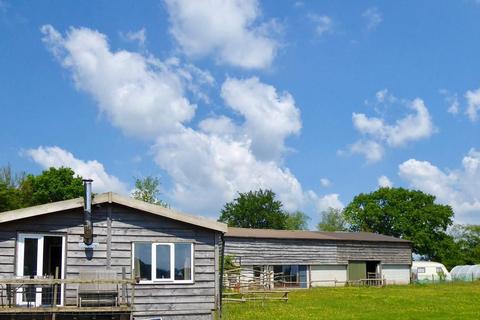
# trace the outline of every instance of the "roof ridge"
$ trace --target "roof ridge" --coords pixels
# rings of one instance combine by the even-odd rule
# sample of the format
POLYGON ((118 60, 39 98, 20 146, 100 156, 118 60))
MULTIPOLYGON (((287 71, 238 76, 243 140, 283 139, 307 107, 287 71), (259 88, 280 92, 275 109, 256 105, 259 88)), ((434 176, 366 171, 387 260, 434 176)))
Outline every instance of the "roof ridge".
MULTIPOLYGON (((185 213, 172 209, 145 202, 111 192, 105 192, 107 193, 95 194, 93 198, 92 204, 111 203, 115 203, 160 216, 176 220, 225 233, 228 228, 226 224, 204 217, 185 213)), ((84 201, 82 197, 65 200, 3 212, 0 212, 0 224, 6 222, 18 220, 37 216, 62 211, 83 207, 84 201)))

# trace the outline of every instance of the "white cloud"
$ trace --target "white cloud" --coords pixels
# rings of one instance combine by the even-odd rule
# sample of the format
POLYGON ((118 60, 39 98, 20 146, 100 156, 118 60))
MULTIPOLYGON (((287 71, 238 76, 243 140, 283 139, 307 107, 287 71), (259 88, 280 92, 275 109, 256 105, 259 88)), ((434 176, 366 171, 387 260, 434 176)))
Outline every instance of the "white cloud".
POLYGON ((176 59, 163 61, 136 53, 123 50, 113 52, 109 47, 106 36, 96 31, 85 28, 71 28, 65 37, 48 24, 41 28, 44 35, 43 41, 52 52, 61 62, 63 67, 71 71, 76 87, 92 96, 98 104, 100 111, 106 115, 113 125, 123 130, 126 134, 145 137, 151 137, 163 133, 177 130, 181 123, 187 122, 193 117, 196 107, 185 96, 185 87, 189 80, 184 77, 192 74, 187 70, 181 67, 176 59))
POLYGON ((389 178, 387 176, 383 175, 378 178, 378 186, 381 187, 386 188, 390 188, 394 185, 393 184, 389 178))
POLYGON ((418 140, 429 137, 435 132, 435 129, 429 112, 422 99, 417 98, 407 104, 408 107, 415 111, 415 114, 410 114, 399 120, 397 120, 395 124, 391 125, 385 123, 384 119, 373 117, 370 118, 364 114, 353 113, 352 118, 355 128, 361 133, 381 141, 385 141, 389 146, 401 146, 408 142, 418 140))
POLYGON ((390 93, 388 89, 384 88, 386 89, 379 90, 375 95, 377 104, 392 104, 398 101, 398 100, 394 95, 390 93))
POLYGON ((367 9, 362 13, 362 17, 366 20, 366 27, 368 30, 372 30, 376 28, 383 20, 383 16, 381 12, 378 8, 375 7, 371 7, 367 9))
POLYGON ((199 128, 205 133, 213 135, 222 136, 228 136, 233 137, 237 135, 239 129, 234 123, 231 119, 225 116, 222 116, 214 118, 213 117, 202 120, 199 124, 199 128))
POLYGON ((352 120, 354 127, 365 137, 351 146, 349 150, 353 153, 363 154, 369 162, 374 162, 382 159, 384 152, 384 145, 392 147, 399 147, 411 142, 427 138, 437 131, 436 130, 429 112, 422 99, 417 98, 412 101, 399 100, 388 94, 388 91, 379 91, 376 96, 378 103, 387 103, 402 102, 400 103, 413 111, 413 112, 398 120, 393 124, 388 124, 384 118, 374 117, 369 117, 362 113, 352 113, 352 120))
POLYGON ((314 201, 316 209, 320 213, 324 212, 330 208, 339 209, 343 209, 344 205, 340 199, 340 198, 339 194, 334 193, 325 195, 323 196, 318 196, 312 193, 308 194, 313 201, 314 201))
POLYGON ((112 191, 122 194, 128 194, 127 188, 126 184, 121 181, 116 177, 107 173, 102 163, 101 163, 96 160, 89 160, 87 161, 75 158, 73 154, 57 146, 49 147, 41 146, 35 149, 29 149, 24 152, 27 155, 43 168, 46 169, 53 167, 57 168, 62 167, 69 167, 77 174, 85 178, 90 178, 94 180, 92 185, 94 191, 99 193, 112 191))
POLYGON ((299 133, 301 128, 300 111, 296 106, 293 98, 288 92, 278 93, 274 87, 260 82, 258 78, 254 77, 247 79, 239 80, 241 79, 228 78, 222 86, 221 94, 226 104, 245 118, 243 126, 244 132, 251 140, 251 147, 254 154, 262 160, 278 159, 283 153, 285 149, 284 142, 287 136, 299 133))
POLYGON ((171 21, 170 31, 185 54, 192 57, 200 57, 213 54, 219 63, 251 69, 269 67, 277 52, 278 44, 272 35, 272 29, 275 29, 275 22, 261 24, 258 21, 261 14, 259 5, 256 0, 216 0, 200 1, 178 0, 165 0, 171 21))
POLYGON ((465 93, 465 98, 467 102, 467 108, 466 113, 471 121, 476 121, 478 117, 478 112, 480 109, 480 89, 478 89, 474 91, 470 91, 470 90, 465 93))
POLYGON ((349 148, 350 153, 355 154, 360 154, 364 156, 369 163, 373 163, 378 161, 382 159, 384 154, 384 150, 383 146, 378 143, 374 141, 369 140, 365 141, 361 140, 353 144, 349 148))
POLYGON ((134 31, 130 31, 124 34, 124 38, 130 41, 137 42, 140 46, 144 46, 146 41, 146 32, 145 28, 143 28, 135 32, 134 31))
POLYGON ((289 92, 278 92, 275 87, 262 83, 258 78, 238 79, 228 77, 222 86, 221 94, 227 106, 240 116, 232 118, 220 114, 199 120, 198 130, 187 125, 194 116, 196 108, 185 96, 187 91, 196 96, 198 86, 215 84, 213 77, 192 65, 182 65, 178 59, 172 58, 162 62, 152 56, 146 56, 122 50, 115 52, 109 49, 106 36, 96 31, 84 28, 72 29, 64 37, 51 26, 43 26, 44 41, 66 69, 72 72, 77 87, 86 92, 94 98, 100 109, 114 125, 129 134, 155 139, 152 151, 155 161, 171 177, 173 189, 167 191, 173 204, 183 209, 215 216, 226 201, 231 201, 238 191, 243 192, 260 188, 268 188, 276 192, 288 211, 298 209, 304 205, 305 196, 298 179, 282 164, 286 149, 285 140, 288 136, 299 133, 301 128, 300 112, 289 92))
POLYGON ((480 221, 480 153, 472 148, 463 159, 461 168, 454 170, 442 170, 427 161, 421 161, 414 159, 407 160, 399 166, 399 175, 408 182, 413 187, 428 193, 435 195, 440 202, 451 205, 456 213, 458 218, 463 221, 480 221))
POLYGON ((320 36, 333 33, 334 27, 334 23, 332 18, 326 15, 320 15, 313 14, 309 15, 310 19, 315 23, 315 32, 316 32, 318 36, 320 36))
POLYGON ((160 136, 153 150, 156 155, 155 160, 171 176, 174 183, 172 197, 184 208, 206 211, 211 210, 210 214, 215 214, 225 202, 233 200, 237 193, 262 188, 273 189, 288 210, 298 209, 304 205, 304 195, 300 183, 288 169, 281 166, 282 158, 285 151, 284 139, 289 135, 298 133, 301 127, 300 115, 290 94, 286 93, 278 94, 275 88, 262 82, 257 78, 241 79, 227 78, 222 86, 222 96, 227 106, 240 114, 245 120, 237 125, 231 118, 224 116, 206 118, 199 123, 199 131, 186 127, 175 133, 160 136))
POLYGON ((331 181, 327 178, 321 178, 320 181, 321 186, 324 187, 329 187, 331 185, 331 181))
POLYGON ((458 99, 454 98, 456 99, 452 101, 447 111, 452 114, 458 114, 460 105, 458 99))
POLYGON ((446 111, 454 115, 458 114, 460 110, 460 105, 457 94, 451 94, 448 90, 444 89, 440 89, 439 92, 444 98, 444 100, 449 106, 448 110, 446 111))
MULTIPOLYGON (((236 140, 223 136, 211 135, 186 128, 180 133, 160 136, 154 149, 156 156, 156 162, 169 173, 173 180, 175 186, 171 196, 183 207, 196 211, 219 210, 224 203, 233 199, 238 191, 242 192, 262 188, 269 188, 276 192, 288 211, 300 208, 303 203, 303 193, 300 183, 287 168, 282 168, 273 161, 262 161, 257 159, 251 151, 248 140, 236 140)), ((214 216, 219 211, 208 213, 214 216)))

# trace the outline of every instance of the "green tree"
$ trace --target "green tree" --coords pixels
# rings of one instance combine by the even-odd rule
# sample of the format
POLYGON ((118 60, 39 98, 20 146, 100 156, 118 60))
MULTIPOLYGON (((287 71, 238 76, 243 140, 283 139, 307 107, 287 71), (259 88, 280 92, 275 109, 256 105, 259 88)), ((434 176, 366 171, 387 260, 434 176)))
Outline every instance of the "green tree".
POLYGON ((239 193, 237 198, 236 198, 231 202, 225 204, 220 216, 219 221, 226 223, 232 227, 254 228, 271 229, 285 229, 288 215, 282 208, 283 206, 281 202, 275 199, 275 193, 270 190, 263 190, 261 189, 257 191, 251 191, 244 193, 239 193))
POLYGON ((453 213, 452 207, 445 205, 435 204, 435 196, 418 191, 399 188, 381 188, 371 193, 357 195, 344 211, 345 218, 352 231, 362 231, 373 232, 398 237, 412 241, 414 253, 424 256, 428 259, 439 260, 443 257, 442 243, 451 242, 452 238, 445 232, 452 223, 453 213))
POLYGON ((285 229, 290 230, 308 230, 308 222, 311 218, 303 212, 301 211, 296 211, 288 214, 287 217, 285 224, 285 229))
POLYGON ((17 209, 22 207, 22 199, 19 187, 25 178, 25 174, 14 174, 12 169, 10 165, 0 168, 0 212, 5 211, 17 209))
POLYGON ((337 231, 344 231, 348 230, 343 214, 343 211, 339 209, 330 207, 322 213, 322 217, 320 222, 318 223, 317 228, 320 231, 326 231, 330 232, 337 231))
POLYGON ((159 178, 151 176, 149 176, 142 178, 135 178, 135 189, 132 193, 132 197, 139 200, 158 205, 168 208, 169 206, 167 203, 159 198, 160 194, 160 187, 161 183, 159 178))
POLYGON ((47 170, 44 170, 41 174, 36 176, 31 174, 27 175, 19 187, 22 199, 22 207, 26 207, 36 205, 71 199, 83 196, 84 190, 82 178, 78 175, 76 175, 72 169, 63 167, 57 169, 53 167, 47 170))
POLYGON ((455 256, 455 261, 454 265, 465 264, 480 264, 480 225, 464 225, 456 224, 449 230, 449 234, 453 237, 455 244, 455 252, 450 251, 447 256, 455 256))
POLYGON ((238 269, 239 267, 240 266, 235 263, 235 257, 231 255, 225 255, 224 258, 224 270, 228 271, 238 269))

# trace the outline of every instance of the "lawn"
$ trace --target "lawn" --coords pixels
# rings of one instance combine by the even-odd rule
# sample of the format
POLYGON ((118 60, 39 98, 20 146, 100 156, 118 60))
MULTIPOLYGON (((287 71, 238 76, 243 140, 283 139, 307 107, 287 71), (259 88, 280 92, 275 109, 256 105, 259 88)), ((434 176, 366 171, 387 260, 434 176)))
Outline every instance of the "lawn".
POLYGON ((353 287, 337 288, 318 288, 306 290, 297 290, 290 293, 288 302, 269 302, 262 306, 262 302, 230 303, 224 305, 224 320, 270 319, 293 319, 297 320, 308 319, 396 319, 480 319, 480 282, 472 283, 457 283, 399 286, 390 286, 382 288, 353 287))

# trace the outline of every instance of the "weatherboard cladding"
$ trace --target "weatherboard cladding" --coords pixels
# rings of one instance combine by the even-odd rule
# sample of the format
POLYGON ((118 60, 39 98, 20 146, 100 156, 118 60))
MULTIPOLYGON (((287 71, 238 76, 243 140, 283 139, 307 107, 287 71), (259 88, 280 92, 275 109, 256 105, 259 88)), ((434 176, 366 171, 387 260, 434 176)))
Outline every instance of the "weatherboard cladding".
POLYGON ((225 237, 225 254, 233 256, 243 265, 275 265, 294 264, 319 265, 346 264, 351 260, 380 261, 384 264, 411 264, 411 245, 409 241, 386 236, 367 233, 331 233, 300 231, 287 231, 252 229, 230 228, 225 237))
POLYGON ((389 236, 367 232, 325 232, 296 230, 285 230, 263 229, 238 228, 230 227, 225 235, 226 237, 245 238, 249 238, 294 239, 317 240, 348 241, 352 241, 393 242, 398 243, 396 242, 410 243, 410 241, 389 236))
MULTIPOLYGON (((165 319, 178 319, 179 317, 187 319, 211 319, 211 311, 215 308, 217 275, 219 267, 215 246, 221 233, 215 231, 147 213, 121 205, 105 203, 93 206, 94 242, 99 244, 93 251, 92 259, 87 260, 85 250, 78 245, 83 241, 83 209, 72 209, 0 224, 0 277, 15 277, 15 244, 17 232, 42 233, 52 232, 66 234, 67 238, 66 271, 66 278, 75 278, 79 276, 79 272, 105 269, 109 263, 121 278, 122 268, 126 269, 128 278, 131 274, 131 252, 132 242, 138 241, 157 242, 194 242, 194 284, 136 284, 134 314, 137 319, 161 315, 165 319), (109 232, 107 215, 111 215, 111 248, 107 246, 109 232)), ((76 294, 76 286, 66 286, 66 304, 75 304, 76 294)))

